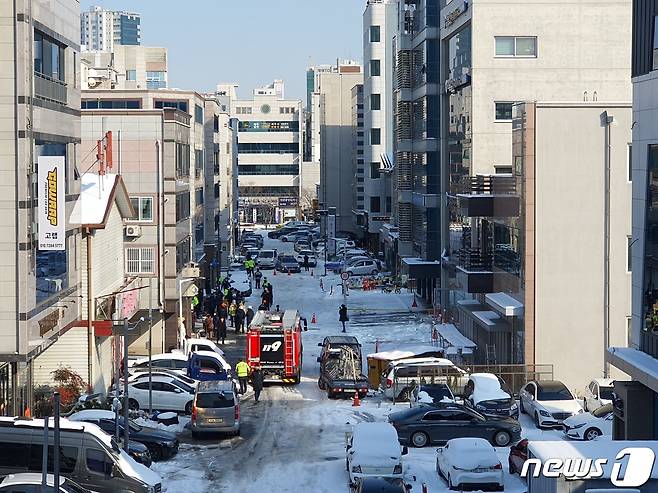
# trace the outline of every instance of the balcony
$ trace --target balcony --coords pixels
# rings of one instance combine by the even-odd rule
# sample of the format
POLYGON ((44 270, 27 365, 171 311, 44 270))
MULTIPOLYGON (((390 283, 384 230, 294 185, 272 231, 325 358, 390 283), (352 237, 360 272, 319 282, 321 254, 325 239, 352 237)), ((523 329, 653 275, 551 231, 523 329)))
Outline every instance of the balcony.
POLYGON ((65 105, 67 104, 67 85, 63 82, 52 78, 38 72, 35 72, 34 85, 35 95, 42 99, 65 105))
POLYGON ((658 359, 658 331, 646 330, 642 331, 641 342, 641 350, 654 358, 658 359))
POLYGON ((500 218, 511 217, 518 217, 520 213, 520 197, 517 193, 515 178, 509 175, 479 175, 465 177, 459 185, 457 196, 460 213, 466 217, 496 217, 500 218))
POLYGON ((456 273, 459 284, 464 287, 465 292, 472 293, 490 293, 494 291, 493 255, 478 248, 465 248, 457 251, 457 266, 456 273))

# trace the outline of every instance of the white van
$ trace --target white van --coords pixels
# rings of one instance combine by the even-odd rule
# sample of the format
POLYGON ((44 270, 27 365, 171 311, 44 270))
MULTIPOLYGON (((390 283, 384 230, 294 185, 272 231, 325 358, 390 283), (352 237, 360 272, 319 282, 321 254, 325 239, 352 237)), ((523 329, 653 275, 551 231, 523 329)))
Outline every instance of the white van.
POLYGON ((461 388, 467 382, 467 374, 448 359, 431 357, 413 358, 391 361, 382 375, 380 389, 388 399, 396 401, 400 400, 404 401, 409 400, 411 393, 416 385, 423 384, 445 383, 454 388, 461 388))
POLYGON ((260 250, 257 260, 258 267, 261 269, 274 269, 277 257, 277 250, 260 250))
POLYGON ((406 455, 408 451, 407 447, 401 447, 398 438, 397 432, 391 424, 382 422, 374 423, 367 422, 354 425, 352 433, 347 435, 346 452, 346 463, 349 475, 350 484, 355 485, 360 479, 370 477, 402 479, 403 473, 402 455, 406 455))

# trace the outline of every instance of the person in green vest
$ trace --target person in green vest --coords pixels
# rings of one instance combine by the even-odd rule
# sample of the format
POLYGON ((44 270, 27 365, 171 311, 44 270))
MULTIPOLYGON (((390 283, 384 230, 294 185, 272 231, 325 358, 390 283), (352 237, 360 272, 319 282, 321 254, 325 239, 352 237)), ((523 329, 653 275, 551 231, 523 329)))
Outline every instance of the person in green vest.
POLYGON ((246 392, 247 388, 248 379, 250 368, 248 364, 242 358, 236 366, 236 372, 238 377, 240 388, 240 393, 243 394, 246 392))

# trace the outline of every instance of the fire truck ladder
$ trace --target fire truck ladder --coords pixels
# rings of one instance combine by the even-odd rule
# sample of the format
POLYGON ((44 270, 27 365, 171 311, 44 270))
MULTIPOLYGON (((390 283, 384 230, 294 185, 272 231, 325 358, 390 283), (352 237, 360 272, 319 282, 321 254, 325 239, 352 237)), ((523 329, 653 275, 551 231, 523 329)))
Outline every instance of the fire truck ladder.
POLYGON ((284 333, 284 362, 285 374, 284 379, 288 379, 291 375, 292 377, 294 362, 294 334, 290 331, 286 330, 284 333))

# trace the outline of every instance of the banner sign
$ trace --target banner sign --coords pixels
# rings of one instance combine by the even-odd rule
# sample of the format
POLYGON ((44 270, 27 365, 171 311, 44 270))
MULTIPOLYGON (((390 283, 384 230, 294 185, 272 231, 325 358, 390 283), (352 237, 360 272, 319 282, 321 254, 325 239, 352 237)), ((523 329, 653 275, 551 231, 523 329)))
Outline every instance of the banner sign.
POLYGON ((295 207, 299 204, 298 203, 297 197, 279 197, 278 200, 278 206, 281 207, 295 207))
POLYGON ((65 220, 65 156, 40 156, 38 160, 38 224, 39 232, 38 239, 39 243, 38 249, 44 251, 65 250, 66 229, 65 220))

